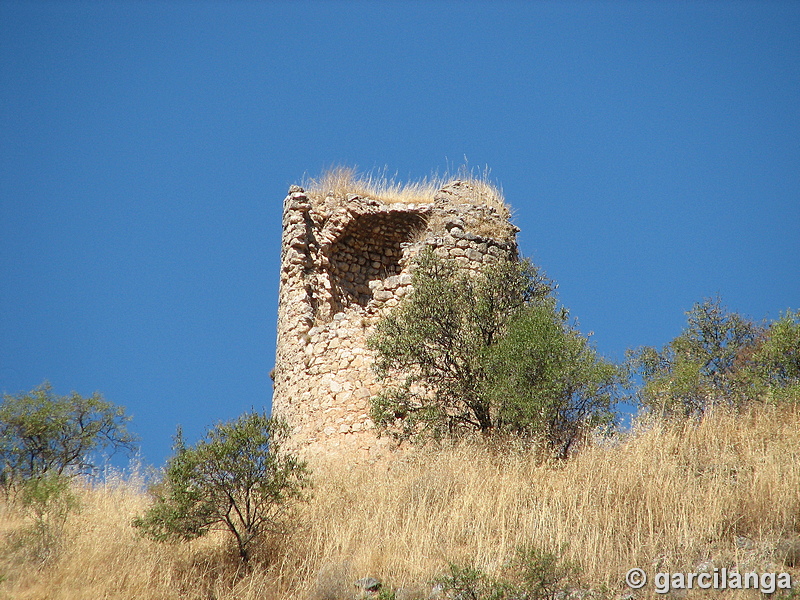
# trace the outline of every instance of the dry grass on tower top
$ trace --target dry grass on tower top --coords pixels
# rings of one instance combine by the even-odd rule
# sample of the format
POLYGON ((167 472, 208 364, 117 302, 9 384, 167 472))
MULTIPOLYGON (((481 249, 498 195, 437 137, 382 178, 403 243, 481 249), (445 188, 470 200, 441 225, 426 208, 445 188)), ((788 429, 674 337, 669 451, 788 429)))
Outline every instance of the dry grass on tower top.
POLYGON ((486 205, 495 209, 501 218, 506 219, 510 218, 510 210, 503 196, 502 190, 489 181, 488 169, 477 175, 463 167, 455 176, 434 176, 415 181, 403 182, 379 172, 359 173, 353 168, 341 166, 329 169, 317 178, 308 178, 303 182, 303 186, 312 202, 322 205, 327 197, 342 202, 351 194, 380 201, 386 204, 401 203, 432 203, 436 193, 446 186, 456 181, 462 181, 459 198, 475 205, 486 205))

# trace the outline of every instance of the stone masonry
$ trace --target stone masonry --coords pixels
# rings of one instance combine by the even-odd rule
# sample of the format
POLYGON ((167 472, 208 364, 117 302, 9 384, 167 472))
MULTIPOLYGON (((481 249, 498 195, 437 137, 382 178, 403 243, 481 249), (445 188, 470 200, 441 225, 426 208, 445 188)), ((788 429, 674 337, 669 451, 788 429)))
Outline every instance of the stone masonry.
POLYGON ((438 256, 452 259, 465 269, 476 270, 503 257, 516 257, 515 227, 509 223, 505 206, 490 202, 472 182, 455 181, 440 189, 428 203, 388 203, 351 194, 344 198, 314 196, 293 185, 284 203, 276 362, 274 378, 273 413, 286 419, 292 428, 291 449, 310 459, 328 455, 345 456, 356 462, 378 458, 388 451, 390 440, 378 437, 369 416, 370 399, 382 389, 372 370, 372 357, 366 342, 376 322, 410 292, 412 260, 422 247, 431 245, 438 256))

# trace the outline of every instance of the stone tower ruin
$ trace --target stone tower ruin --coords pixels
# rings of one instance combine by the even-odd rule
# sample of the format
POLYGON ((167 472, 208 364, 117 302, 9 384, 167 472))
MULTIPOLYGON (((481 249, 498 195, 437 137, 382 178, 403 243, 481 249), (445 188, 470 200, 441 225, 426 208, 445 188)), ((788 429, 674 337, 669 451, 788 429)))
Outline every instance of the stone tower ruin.
POLYGON ((274 378, 273 414, 287 419, 292 431, 290 447, 309 459, 333 455, 360 461, 379 457, 388 451, 389 438, 378 438, 369 417, 370 399, 382 390, 372 370, 372 357, 366 341, 380 317, 393 309, 410 290, 413 257, 425 246, 431 246, 438 256, 452 260, 465 269, 476 270, 503 257, 517 257, 516 228, 508 222, 509 212, 494 188, 482 182, 456 180, 422 201, 406 202, 367 197, 356 194, 312 193, 293 185, 284 201, 276 361, 274 378))

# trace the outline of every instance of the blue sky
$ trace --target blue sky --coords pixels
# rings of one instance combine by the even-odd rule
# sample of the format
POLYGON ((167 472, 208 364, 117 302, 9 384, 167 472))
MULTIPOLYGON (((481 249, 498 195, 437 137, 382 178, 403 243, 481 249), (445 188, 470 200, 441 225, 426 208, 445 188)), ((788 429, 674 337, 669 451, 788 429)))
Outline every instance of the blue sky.
POLYGON ((604 355, 621 360, 627 347, 663 344, 679 334, 691 304, 718 293, 727 307, 755 318, 774 318, 800 300, 800 2, 12 2, 0 0, 0 391, 17 394, 49 379, 58 393, 99 391, 132 413, 146 463, 162 465, 179 422, 190 442, 215 422, 269 406, 274 351, 282 200, 289 185, 334 164, 383 169, 412 180, 461 164, 490 169, 514 210, 521 249, 560 284, 559 296, 604 355))

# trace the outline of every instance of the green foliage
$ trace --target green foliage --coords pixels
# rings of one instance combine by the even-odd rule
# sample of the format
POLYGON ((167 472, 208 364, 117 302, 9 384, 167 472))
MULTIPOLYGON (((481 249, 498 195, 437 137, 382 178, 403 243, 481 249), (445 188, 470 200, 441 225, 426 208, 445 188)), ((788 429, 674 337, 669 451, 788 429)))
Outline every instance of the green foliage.
POLYGON ((451 563, 449 567, 450 573, 435 580, 431 583, 441 586, 442 591, 447 595, 466 600, 479 600, 497 598, 493 594, 495 583, 486 573, 472 565, 461 566, 451 563))
POLYGON ((64 519, 69 511, 77 506, 77 500, 70 490, 70 481, 66 476, 50 473, 40 477, 31 479, 22 484, 19 499, 21 506, 32 513, 38 521, 50 517, 60 520, 64 519))
POLYGON ((500 337, 513 313, 529 302, 545 297, 551 290, 549 283, 528 263, 504 262, 478 278, 459 273, 453 263, 437 259, 430 250, 420 254, 412 282, 414 289, 409 300, 378 324, 368 343, 377 352, 376 367, 380 377, 395 380, 403 376, 402 385, 389 387, 374 403, 373 419, 386 426, 396 417, 400 419, 405 435, 423 429, 438 435, 465 427, 486 431, 493 427, 490 405, 480 392, 487 376, 482 363, 483 352, 500 337))
POLYGON ((559 457, 565 458, 574 444, 586 429, 610 423, 613 419, 611 408, 616 401, 625 378, 619 367, 599 357, 586 338, 568 324, 565 312, 555 310, 552 301, 526 307, 510 322, 506 335, 488 349, 485 358, 488 376, 485 394, 497 411, 496 423, 499 429, 544 438, 559 457))
POLYGON ((105 401, 98 392, 86 398, 74 392, 68 396, 55 395, 50 384, 46 382, 30 392, 16 395, 4 395, 0 410, 0 463, 2 482, 6 490, 22 482, 50 475, 70 475, 88 473, 96 468, 92 457, 99 451, 109 448, 113 451, 121 449, 134 451, 136 438, 127 431, 126 425, 130 418, 125 415, 124 408, 105 401))
POLYGON ((553 286, 531 262, 501 261, 478 274, 465 273, 449 261, 438 259, 430 250, 419 255, 413 277, 413 291, 395 311, 380 322, 368 343, 376 352, 376 369, 387 385, 383 393, 373 399, 372 418, 380 426, 402 439, 411 437, 453 435, 469 431, 543 435, 560 455, 567 451, 582 428, 606 418, 620 375, 618 368, 598 358, 584 337, 568 325, 566 311, 558 310, 552 296, 553 286))
POLYGON ((800 310, 793 312, 789 310, 779 320, 772 323, 754 353, 749 369, 755 372, 754 379, 760 382, 768 397, 777 400, 800 400, 800 310))
POLYGON ((414 289, 409 300, 378 324, 368 343, 377 352, 376 367, 380 377, 396 380, 399 375, 404 377, 402 385, 388 388, 376 401, 373 416, 380 424, 387 424, 396 416, 402 420, 405 433, 409 434, 421 427, 438 435, 446 431, 452 433, 461 426, 486 431, 494 427, 489 404, 481 391, 487 376, 482 361, 484 351, 499 339, 512 315, 527 303, 539 300, 551 293, 551 286, 531 263, 502 262, 479 277, 471 277, 458 271, 452 262, 440 260, 429 250, 420 254, 412 282, 414 289))
POLYGON ((446 595, 467 600, 553 600, 567 591, 567 587, 581 574, 578 567, 554 554, 545 552, 533 546, 524 546, 517 549, 515 556, 504 565, 498 577, 492 577, 472 565, 462 566, 450 564, 450 573, 434 581, 446 595))
POLYGON ((392 588, 384 586, 379 590, 377 595, 376 600, 397 600, 397 593, 392 588))
POLYGON ((566 586, 574 582, 580 574, 580 570, 578 566, 552 553, 545 552, 531 545, 518 548, 515 556, 504 569, 504 576, 508 582, 508 588, 510 592, 506 597, 522 600, 552 600, 561 592, 565 591, 566 586))
POLYGON ((7 535, 3 551, 11 558, 42 566, 57 557, 63 546, 64 527, 70 512, 78 507, 77 499, 70 489, 71 481, 69 477, 52 472, 26 480, 15 487, 14 502, 21 510, 25 522, 22 526, 7 535))
POLYGON ((641 348, 628 354, 631 364, 642 376, 644 385, 639 394, 641 404, 662 414, 687 416, 701 414, 712 404, 738 405, 741 399, 740 383, 735 376, 737 360, 753 347, 761 332, 761 327, 737 314, 727 311, 718 298, 697 302, 687 314, 687 328, 660 351, 650 347, 641 348))
POLYGON ((305 498, 303 491, 309 484, 308 471, 304 462, 281 449, 289 431, 285 423, 255 412, 244 414, 232 422, 220 424, 213 428, 193 447, 187 447, 179 430, 175 444, 175 455, 168 460, 162 481, 151 489, 155 501, 145 515, 134 520, 134 526, 139 527, 147 536, 159 541, 190 540, 204 535, 214 527, 222 527, 234 537, 241 562, 248 564, 253 543, 267 532, 280 530, 291 507, 291 501, 305 498))
POLYGON ((722 307, 719 297, 698 303, 688 312, 686 329, 661 350, 645 346, 629 353, 629 365, 642 376, 644 385, 639 393, 639 404, 667 416, 689 416, 703 414, 710 406, 719 404, 739 408, 754 400, 800 399, 800 312, 789 312, 766 328, 722 307))
POLYGON ((7 499, 17 503, 25 517, 26 524, 8 536, 6 549, 16 556, 42 565, 57 556, 62 544, 65 524, 70 512, 77 508, 77 499, 70 489, 72 476, 91 472, 96 468, 92 458, 98 451, 106 448, 134 451, 136 438, 127 431, 124 409, 106 401, 97 393, 85 398, 74 392, 68 396, 55 396, 49 383, 45 383, 30 392, 16 395, 4 395, 0 410, 0 480, 7 499))

